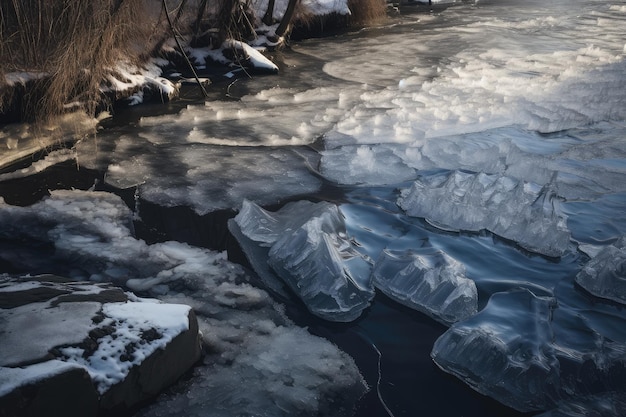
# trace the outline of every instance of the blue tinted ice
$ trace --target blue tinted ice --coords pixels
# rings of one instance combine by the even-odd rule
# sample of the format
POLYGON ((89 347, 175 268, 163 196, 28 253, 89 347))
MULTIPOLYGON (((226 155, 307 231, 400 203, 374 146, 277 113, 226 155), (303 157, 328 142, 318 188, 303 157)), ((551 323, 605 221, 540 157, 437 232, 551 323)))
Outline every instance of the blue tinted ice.
POLYGON ((300 201, 288 204, 276 212, 268 212, 250 202, 245 202, 240 212, 229 225, 237 237, 243 235, 246 239, 242 245, 253 267, 270 287, 277 287, 274 273, 298 295, 313 314, 331 321, 350 321, 356 319, 369 304, 374 295, 370 263, 354 249, 347 235, 344 219, 336 205, 324 202, 318 203, 300 201))
POLYGON ((552 296, 538 296, 527 290, 518 289, 493 295, 484 310, 469 319, 455 324, 436 341, 431 354, 436 364, 445 371, 457 376, 477 391, 490 396, 511 407, 524 412, 555 409, 569 403, 611 397, 613 392, 623 392, 626 387, 626 334, 623 330, 623 312, 611 305, 598 305, 581 295, 568 280, 563 280, 552 296))
POLYGON ((419 310, 448 325, 473 315, 477 312, 478 296, 476 286, 473 281, 465 277, 465 267, 459 262, 445 253, 432 247, 425 247, 406 251, 384 250, 376 261, 373 271, 374 285, 391 298, 411 308, 419 310))
POLYGON ((495 234, 515 242, 527 250, 550 256, 562 256, 567 249, 570 239, 570 233, 566 225, 566 217, 559 208, 560 200, 551 184, 541 187, 535 184, 496 174, 472 173, 461 171, 454 171, 447 173, 422 177, 414 182, 411 188, 403 190, 397 204, 411 216, 426 218, 431 224, 444 229, 475 231, 486 229, 495 234))
POLYGON ((613 245, 609 245, 587 263, 580 272, 576 275, 576 282, 592 294, 599 297, 609 299, 626 305, 626 239, 623 237, 613 245))

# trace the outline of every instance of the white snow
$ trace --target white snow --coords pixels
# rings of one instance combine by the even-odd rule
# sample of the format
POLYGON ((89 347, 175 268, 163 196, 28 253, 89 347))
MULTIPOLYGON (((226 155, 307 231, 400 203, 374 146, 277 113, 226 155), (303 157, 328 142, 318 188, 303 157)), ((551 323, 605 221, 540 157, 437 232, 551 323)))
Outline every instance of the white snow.
MULTIPOLYGON (((333 13, 344 14, 349 14, 351 13, 346 0, 303 0, 300 5, 306 12, 315 16, 319 16, 333 13)), ((287 7, 289 0, 275 0, 273 17, 277 20, 281 20, 287 7)), ((268 0, 252 0, 252 5, 258 20, 263 17, 267 9, 268 0)))
MULTIPOLYGON (((124 379, 132 367, 138 365, 158 349, 162 349, 175 337, 187 329, 189 324, 188 317, 191 307, 178 304, 165 304, 143 301, 141 302, 109 303, 100 306, 102 313, 106 318, 98 325, 103 326, 112 325, 116 330, 112 333, 104 336, 98 340, 98 348, 85 358, 83 348, 67 347, 59 349, 67 362, 81 365, 88 371, 98 390, 102 394, 112 386, 124 379), (151 330, 156 330, 158 337, 153 340, 147 339, 142 337, 145 332, 151 330), (133 346, 134 350, 127 352, 127 346, 133 346)), ((50 326, 48 321, 48 325, 52 330, 57 326, 50 326)))
MULTIPOLYGON (((169 303, 186 305, 168 306, 136 298, 134 303, 118 303, 103 307, 108 316, 103 324, 117 322, 116 332, 104 337, 95 355, 84 360, 82 348, 70 347, 61 349, 68 359, 86 368, 97 382, 100 393, 123 377, 129 366, 160 346, 159 340, 137 349, 130 361, 121 361, 120 343, 136 341, 142 331, 156 326, 172 328, 161 330, 165 339, 186 328, 181 316, 187 316, 190 306, 195 310, 208 351, 204 365, 195 371, 188 394, 172 395, 147 411, 147 415, 179 415, 182 406, 189 415, 196 415, 210 409, 213 415, 231 416, 244 410, 257 412, 260 408, 271 415, 291 415, 304 409, 313 414, 329 414, 338 407, 350 408, 368 388, 352 359, 332 344, 295 326, 266 292, 251 285, 243 268, 228 261, 225 254, 172 241, 150 245, 133 237, 129 226, 130 212, 120 198, 104 192, 54 191, 50 197, 30 207, 15 207, 0 203, 0 234, 3 239, 28 239, 55 245, 56 252, 51 259, 38 261, 70 267, 74 277, 99 281, 112 281, 145 291, 169 303)), ((40 335, 21 339, 21 344, 28 343, 39 353, 48 345, 31 342, 40 339, 40 335)), ((92 326, 90 314, 83 314, 77 320, 84 320, 84 326, 92 326)), ((66 331, 74 335, 75 326, 67 326, 66 331)), ((59 331, 54 326, 49 332, 59 331)))
POLYGON ((0 397, 4 396, 18 387, 35 383, 43 379, 69 371, 80 367, 74 364, 58 360, 51 360, 20 368, 16 368, 0 367, 0 397))
MULTIPOLYGON (((122 92, 138 88, 139 87, 148 86, 160 91, 162 95, 171 98, 177 93, 178 87, 173 83, 167 79, 160 76, 162 71, 158 64, 160 62, 157 58, 145 63, 140 67, 128 62, 121 61, 117 63, 115 67, 111 68, 111 74, 107 76, 107 80, 110 86, 102 85, 100 89, 104 92, 112 92, 110 91, 122 92)), ((139 95, 135 95, 130 98, 130 105, 138 104, 143 101, 143 97, 139 95)))
POLYGON ((81 367, 87 371, 101 394, 126 377, 130 369, 140 363, 158 349, 163 348, 176 336, 188 329, 189 324, 188 317, 191 308, 186 305, 165 304, 153 299, 140 299, 129 294, 129 302, 104 303, 93 301, 62 299, 66 294, 78 298, 98 294, 107 288, 92 283, 60 283, 10 280, 5 276, 0 291, 15 293, 40 289, 41 293, 49 292, 50 297, 47 301, 33 302, 10 308, 0 309, 0 331, 3 336, 0 345, 0 381, 6 373, 26 379, 13 382, 18 385, 31 382, 35 377, 40 379, 72 367, 81 367), (102 331, 103 336, 93 341, 97 344, 95 350, 87 352, 82 346, 85 339, 91 336, 92 331, 109 327, 111 331, 102 331), (146 331, 153 331, 155 337, 143 338, 146 331), (14 371, 17 366, 23 368, 21 373, 14 371), (63 366, 58 364, 57 359, 69 365, 63 366), (50 354, 54 349, 56 353, 50 361, 50 354), (102 320, 94 320, 98 314, 102 320))
POLYGON ((5 322, 3 335, 0 347, 0 366, 19 366, 23 361, 43 360, 51 348, 65 344, 79 344, 93 327, 92 318, 101 308, 101 304, 96 302, 62 303, 54 308, 49 308, 49 303, 32 303, 3 311, 2 315, 5 322), (50 325, 55 322, 59 325, 50 325))

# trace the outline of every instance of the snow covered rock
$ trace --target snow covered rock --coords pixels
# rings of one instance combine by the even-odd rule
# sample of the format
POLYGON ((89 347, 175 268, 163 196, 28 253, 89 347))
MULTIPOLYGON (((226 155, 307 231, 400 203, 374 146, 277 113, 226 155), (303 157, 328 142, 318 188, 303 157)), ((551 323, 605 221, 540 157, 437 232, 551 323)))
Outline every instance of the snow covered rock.
MULTIPOLYGON (((246 200, 240 212, 229 224, 231 230, 235 229, 235 235, 243 235, 255 243, 257 248, 269 248, 266 261, 273 270, 305 303, 311 312, 325 319, 335 321, 351 321, 357 318, 369 304, 374 295, 374 291, 371 276, 371 265, 353 248, 347 235, 344 219, 337 206, 326 202, 314 203, 303 201, 288 204, 275 213, 270 213, 246 200)), ((242 245, 250 258, 254 258, 253 265, 261 263, 249 243, 242 245)), ((268 274, 268 270, 261 270, 260 275, 264 276, 268 274)))
POLYGON ((55 407, 68 407, 68 413, 76 412, 80 415, 95 415, 96 410, 123 411, 153 396, 174 382, 198 360, 201 352, 197 322, 191 306, 161 303, 156 300, 138 298, 111 285, 69 281, 55 276, 12 278, 0 276, 0 331, 2 338, 0 345, 0 411, 23 415, 48 407, 48 401, 55 407), (77 402, 85 409, 73 410, 78 405, 70 401, 64 405, 51 392, 64 391, 85 393, 85 398, 77 402), (61 380, 67 385, 61 390, 55 387, 61 380), (18 406, 13 400, 18 397, 18 406))
POLYGON ((423 217, 436 226, 446 229, 474 231, 485 229, 495 234, 515 242, 527 250, 554 257, 562 256, 567 249, 570 239, 570 234, 566 224, 566 217, 559 207, 559 197, 549 184, 543 187, 498 174, 470 173, 462 171, 453 171, 449 173, 423 177, 415 181, 410 189, 404 189, 397 204, 411 216, 423 217))
POLYGON ((576 277, 576 282, 592 294, 599 297, 609 299, 622 304, 626 304, 626 238, 623 237, 613 245, 608 246, 586 264, 576 277))
POLYGON ((375 287, 391 298, 411 308, 419 310, 448 325, 476 314, 477 310, 478 295, 475 283, 471 280, 465 277, 465 269, 463 265, 445 253, 431 247, 426 247, 417 249, 402 251, 384 250, 376 262, 372 273, 375 287))

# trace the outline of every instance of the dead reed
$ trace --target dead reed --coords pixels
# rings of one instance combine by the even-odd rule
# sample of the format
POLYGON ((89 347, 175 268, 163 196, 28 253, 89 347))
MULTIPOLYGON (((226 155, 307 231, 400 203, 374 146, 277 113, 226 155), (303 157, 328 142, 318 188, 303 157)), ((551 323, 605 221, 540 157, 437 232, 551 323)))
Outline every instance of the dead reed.
MULTIPOLYGON (((146 34, 139 25, 141 13, 144 9, 144 0, 104 0, 94 1, 72 0, 0 0, 0 53, 2 57, 0 72, 5 73, 26 71, 43 75, 30 82, 20 100, 19 105, 22 119, 29 121, 43 121, 52 116, 63 113, 65 107, 78 102, 88 113, 93 113, 101 99, 99 86, 106 73, 121 58, 132 60, 138 59, 143 52, 132 47, 133 43, 146 34)), ((3 96, 0 105, 12 101, 3 96)), ((0 92, 12 90, 0 87, 0 92)))
POLYGON ((348 18, 348 23, 352 26, 364 26, 378 24, 385 20, 387 16, 387 0, 348 0, 348 6, 352 14, 348 18))

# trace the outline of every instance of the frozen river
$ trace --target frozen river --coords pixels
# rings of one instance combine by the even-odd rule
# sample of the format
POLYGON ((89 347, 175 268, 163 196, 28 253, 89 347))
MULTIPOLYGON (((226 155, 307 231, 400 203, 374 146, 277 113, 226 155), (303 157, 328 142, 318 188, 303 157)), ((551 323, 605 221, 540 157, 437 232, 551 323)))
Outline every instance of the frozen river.
POLYGON ((189 303, 198 311, 206 343, 216 348, 188 383, 140 414, 217 416, 340 415, 363 391, 350 360, 310 333, 328 339, 353 358, 370 389, 357 406, 355 416, 498 416, 528 413, 545 416, 626 415, 626 48, 626 5, 623 1, 537 0, 493 0, 436 7, 434 13, 408 6, 384 26, 328 38, 303 41, 272 55, 280 67, 280 75, 235 79, 205 102, 188 90, 179 101, 165 105, 136 107, 106 121, 97 136, 79 142, 73 151, 54 154, 61 163, 42 173, 0 175, 0 189, 8 204, 15 187, 55 189, 43 176, 59 178, 59 184, 106 193, 60 192, 28 208, 0 205, 0 272, 23 273, 54 272, 80 278, 111 281, 162 300, 189 303), (126 226, 122 209, 107 196, 118 193, 133 211, 134 231, 126 226))

